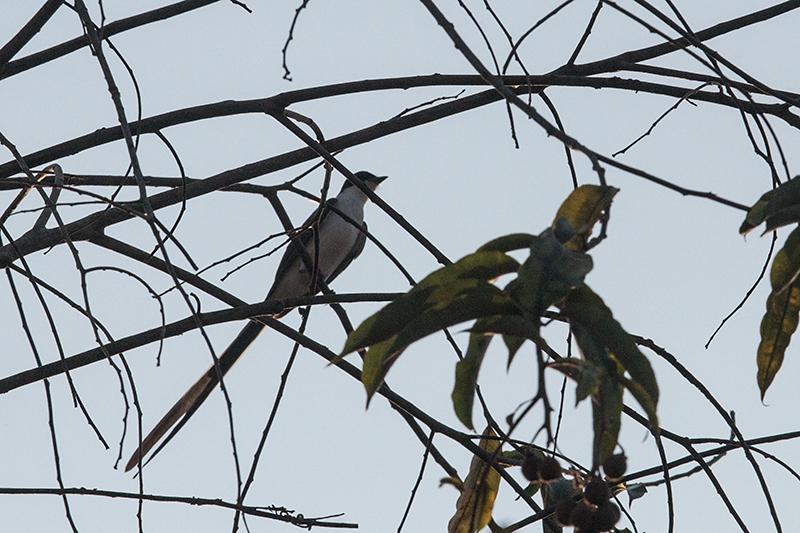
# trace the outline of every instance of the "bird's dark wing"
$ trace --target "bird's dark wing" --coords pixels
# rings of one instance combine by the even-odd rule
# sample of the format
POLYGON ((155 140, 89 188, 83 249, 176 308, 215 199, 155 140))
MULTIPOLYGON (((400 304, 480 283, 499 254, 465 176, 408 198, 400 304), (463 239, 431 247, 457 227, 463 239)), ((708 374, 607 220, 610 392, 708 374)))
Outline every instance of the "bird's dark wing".
MULTIPOLYGON (((298 246, 304 249, 306 249, 313 239, 313 232, 312 223, 318 215, 318 211, 316 209, 300 227, 300 232, 291 238, 291 242, 287 243, 287 248, 276 270, 275 279, 266 299, 270 299, 271 295, 278 284, 278 280, 282 279, 283 277, 296 261, 301 260, 298 250, 298 246)), ((330 209, 325 209, 320 219, 320 227, 324 220, 330 213, 330 209)), ((338 201, 334 198, 325 201, 327 205, 335 206, 338 201)))
POLYGON ((330 276, 326 279, 326 283, 330 283, 349 266, 352 261, 359 256, 365 247, 367 226, 366 222, 363 222, 362 227, 363 231, 360 231, 358 235, 351 251, 348 255, 333 271, 330 276))
MULTIPOLYGON (((287 244, 287 248, 282 257, 275 274, 275 281, 279 281, 300 257, 297 247, 306 248, 313 238, 313 233, 312 224, 314 220, 318 215, 316 209, 311 215, 300 227, 300 232, 293 236, 287 244)), ((327 203, 335 203, 335 199, 330 199, 327 203)), ((327 215, 327 212, 324 212, 320 221, 327 215)), ((271 287, 270 293, 273 291, 271 287)))

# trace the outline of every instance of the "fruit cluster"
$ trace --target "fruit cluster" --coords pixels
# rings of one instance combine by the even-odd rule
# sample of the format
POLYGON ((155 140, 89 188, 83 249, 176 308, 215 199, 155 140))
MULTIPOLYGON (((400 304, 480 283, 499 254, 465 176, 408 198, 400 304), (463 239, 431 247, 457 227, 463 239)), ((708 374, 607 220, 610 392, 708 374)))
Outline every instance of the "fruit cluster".
POLYGON ((594 478, 584 487, 583 498, 578 501, 568 497, 562 500, 556 508, 555 516, 558 523, 563 526, 573 525, 576 530, 582 533, 598 533, 612 530, 620 518, 620 511, 618 506, 610 500, 611 493, 606 482, 598 478, 594 478))
POLYGON ((523 475, 528 481, 533 482, 551 483, 561 478, 562 474, 562 470, 559 462, 553 457, 541 457, 531 454, 526 457, 522 465, 522 471, 523 475))
MULTIPOLYGON (((573 526, 578 533, 598 533, 612 530, 621 517, 620 509, 611 499, 612 494, 607 482, 595 475, 584 485, 581 499, 565 498, 556 506, 555 517, 560 526, 573 526)), ((554 457, 537 457, 530 454, 522 464, 522 473, 529 481, 548 483, 559 479, 562 473, 560 465, 554 457)), ((608 457, 603 464, 603 471, 607 479, 612 482, 617 482, 623 477, 627 468, 627 460, 623 453, 608 457)))

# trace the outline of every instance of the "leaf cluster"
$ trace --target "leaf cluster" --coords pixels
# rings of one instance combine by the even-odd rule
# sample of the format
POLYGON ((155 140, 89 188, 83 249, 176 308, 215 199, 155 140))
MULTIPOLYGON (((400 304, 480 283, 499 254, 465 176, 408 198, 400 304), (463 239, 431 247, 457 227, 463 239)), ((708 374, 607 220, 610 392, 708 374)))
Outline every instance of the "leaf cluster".
POLYGON ((508 367, 523 342, 530 340, 552 358, 548 365, 577 381, 577 401, 591 397, 594 415, 594 466, 598 465, 614 451, 619 433, 623 390, 628 389, 648 414, 653 427, 657 427, 656 409, 658 392, 655 376, 649 362, 600 298, 583 281, 594 265, 587 252, 592 229, 608 210, 618 189, 608 186, 584 185, 575 189, 561 206, 551 226, 536 236, 522 233, 504 236, 491 241, 455 263, 435 271, 410 290, 367 319, 349 336, 340 356, 366 348, 362 376, 368 399, 379 389, 393 364, 412 343, 435 332, 473 319, 466 356, 456 364, 452 400, 455 413, 464 425, 473 430, 472 412, 479 372, 487 349, 495 335, 501 335, 508 350, 508 367), (560 309, 559 317, 570 324, 583 358, 563 358, 550 348, 540 336, 543 315, 552 307, 560 309), (522 264, 507 253, 522 249, 530 251, 522 264), (500 276, 517 274, 502 290, 495 283, 500 276))
MULTIPOLYGON (((766 311, 762 319, 760 330, 761 340, 757 352, 757 382, 763 399, 765 394, 783 363, 785 352, 797 327, 800 316, 800 282, 798 278, 800 271, 800 227, 793 230, 786 240, 782 249, 775 255, 770 272, 770 279, 772 290, 766 302, 766 311)), ((763 194, 749 210, 744 221, 740 227, 740 233, 745 235, 763 223, 767 226, 764 233, 774 231, 783 226, 800 222, 800 175, 763 194)))

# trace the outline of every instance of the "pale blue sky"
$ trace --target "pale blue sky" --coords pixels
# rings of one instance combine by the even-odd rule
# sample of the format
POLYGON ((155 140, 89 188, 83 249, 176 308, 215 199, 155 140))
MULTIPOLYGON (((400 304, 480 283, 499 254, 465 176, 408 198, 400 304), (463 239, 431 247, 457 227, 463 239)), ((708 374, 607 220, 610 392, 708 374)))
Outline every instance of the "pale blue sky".
MULTIPOLYGON (((614 201, 608 239, 591 252, 596 266, 586 279, 629 332, 655 340, 704 382, 750 438, 798 429, 796 382, 800 376, 796 341, 762 405, 755 379, 755 355, 768 284, 763 283, 707 350, 702 347, 719 323, 740 300, 761 271, 771 239, 737 234, 744 212, 676 193, 609 167, 607 181, 620 190, 614 201)), ((226 1, 112 38, 132 67, 142 90, 143 116, 229 99, 242 100, 348 80, 473 71, 420 3, 352 1, 311 3, 301 16, 287 57, 294 82, 282 80, 281 52, 297 2, 248 2, 252 15, 226 1)), ((390 175, 377 193, 454 261, 500 234, 543 231, 572 187, 562 145, 520 114, 514 113, 521 148, 514 149, 504 105, 495 104, 348 149, 339 159, 351 169, 390 175)), ((365 411, 363 387, 316 355, 301 350, 248 503, 284 506, 310 517, 341 513, 363 531, 396 531, 417 475, 424 448, 382 398, 365 411)), ((769 169, 751 148, 737 111, 728 108, 684 103, 620 161, 676 183, 751 205, 770 185, 769 169)), ((0 81, 0 131, 25 154, 117 122, 98 63, 85 48, 64 58, 0 81)), ((123 410, 117 377, 107 365, 96 364, 72 373, 83 399, 113 449, 104 450, 71 401, 64 377, 51 379, 65 485, 137 492, 138 480, 114 468, 123 410)), ((145 471, 145 493, 236 499, 225 403, 218 392, 145 471)), ((249 115, 195 122, 165 130, 191 177, 202 178, 302 146, 269 116, 249 115)), ((675 101, 664 97, 607 89, 548 89, 569 134, 608 156, 641 135, 675 101)), ((191 201, 177 234, 201 267, 282 229, 265 200, 254 196, 218 193, 191 201)), ((56 487, 43 388, 39 383, 0 395, 0 487, 56 487)), ((225 380, 233 401, 239 454, 247 465, 267 417, 291 343, 275 332, 265 331, 225 380)), ((800 13, 792 13, 707 43, 721 54, 777 90, 800 91, 800 71, 795 67, 800 13)), ((155 345, 128 353, 148 430, 212 360, 197 331, 165 341, 161 368, 155 368, 155 345)), ((439 334, 409 349, 388 375, 391 387, 439 420, 462 430, 449 404, 456 357, 439 334)), ((313 118, 329 138, 391 118, 405 108, 461 91, 457 86, 351 95, 305 103, 292 108, 313 118)), ((118 338, 159 324, 158 307, 140 285, 115 273, 95 273, 89 277, 93 310, 118 338)), ((663 427, 684 436, 728 438, 729 429, 698 392, 647 351, 662 389, 659 413, 663 427)), ((498 420, 535 393, 535 352, 526 344, 506 374, 504 349, 497 340, 481 372, 481 388, 498 420)), ((534 34, 521 50, 530 73, 542 74, 566 62, 596 3, 578 0, 534 34)), ((699 474, 674 484, 678 532, 737 529, 706 477, 699 474)), ((770 516, 750 466, 734 451, 713 467, 751 531, 770 531, 770 516)), ((0 496, 2 527, 15 531, 69 531, 59 497, 0 496)), ((146 532, 230 530, 232 512, 177 504, 147 503, 143 512, 146 532)), ((444 472, 430 461, 404 530, 443 531, 455 508, 456 490, 437 485, 444 472)), ((578 63, 659 42, 659 38, 605 7, 578 63)), ((373 244, 333 286, 339 293, 407 291, 405 279, 373 244)), ((136 531, 136 502, 75 495, 69 499, 80 532, 136 531)), ((373 204, 368 206, 369 227, 419 280, 438 266, 434 258, 373 204)), ((7 283, 0 290, 0 336, 6 344, 0 363, 0 378, 34 366, 7 283)), ((574 390, 568 385, 560 445, 564 453, 590 464, 590 409, 586 402, 574 409, 574 390)), ((773 4, 765 1, 676 1, 694 31, 773 4)), ((81 283, 66 247, 28 257, 35 272, 78 300, 81 283)), ((58 161, 67 172, 121 174, 128 166, 123 143, 115 143, 58 161)), ((246 301, 259 302, 271 283, 277 256, 232 275, 222 286, 246 301)), ((624 418, 621 436, 632 472, 659 463, 654 443, 643 429, 624 418)), ((790 529, 798 481, 773 463, 761 462, 786 531, 790 529)), ((631 511, 640 532, 666 532, 666 493, 661 486, 634 503, 631 511)), ((77 15, 63 6, 20 57, 81 34, 77 15)), ((516 37, 557 4, 495 1, 498 13, 516 37)), ((67 355, 95 346, 89 324, 53 301, 67 355)), ((139 152, 145 174, 176 176, 175 164, 160 140, 144 137, 139 152)), ((346 338, 331 310, 315 308, 307 334, 337 351, 346 338)), ((38 9, 34 2, 3 0, 0 42, 6 42, 38 9)), ((490 62, 481 38, 455 2, 437 2, 483 61, 490 62)), ((46 361, 58 357, 29 287, 19 280, 46 361)), ((503 486, 495 511, 496 522, 505 525, 527 516, 527 508, 503 486)), ((799 165, 800 134, 772 118, 794 176, 799 165)), ((152 248, 152 236, 142 222, 129 222, 110 229, 109 234, 152 248)), ((164 3, 104 1, 108 22, 150 9, 164 3)), ((465 477, 471 457, 458 445, 438 435, 435 442, 465 477)), ((130 119, 135 116, 135 96, 123 66, 111 61, 130 119)), ((469 3, 503 58, 507 44, 477 1, 469 3)), ((78 245, 86 265, 117 264, 113 256, 85 243, 78 245)), ((676 53, 652 64, 706 72, 685 54, 676 53)), ((794 465, 800 446, 794 441, 763 448, 794 465)), ((216 349, 221 351, 241 325, 208 328, 216 349)), ((314 204, 285 196, 293 221, 301 223, 314 204)), ((309 168, 303 165, 253 180, 262 184, 280 183, 309 168)), ((573 153, 581 183, 597 182, 586 157, 573 153)), ((166 299, 168 322, 187 316, 186 305, 173 296, 166 299)), ((251 518, 251 531, 287 531, 294 527, 251 518)), ((379 306, 362 304, 347 307, 356 325, 379 306)), ((516 437, 530 438, 541 420, 538 407, 516 437)), ((36 215, 13 217, 7 226, 18 236, 36 215)), ((547 335, 557 350, 564 350, 564 328, 547 335)), ((551 400, 557 402, 561 379, 550 373, 551 400)), ((319 170, 303 183, 311 191, 322 181, 319 170)), ((147 279, 163 291, 168 279, 150 274, 147 279)), ((666 446, 670 460, 685 455, 675 444, 666 446)), ((63 208, 66 218, 78 217, 85 208, 63 208)), ((129 432, 123 455, 133 451, 135 436, 129 432)), ((221 266, 207 276, 215 282, 228 270, 221 266)), ((203 300, 203 311, 222 307, 210 298, 203 300)), ((171 223, 178 209, 158 212, 171 223)), ((300 321, 295 312, 284 320, 295 327, 300 321)), ((463 350, 468 337, 453 328, 463 350)), ((532 104, 549 118, 540 99, 532 104)), ((1 192, 3 206, 13 193, 1 192)))

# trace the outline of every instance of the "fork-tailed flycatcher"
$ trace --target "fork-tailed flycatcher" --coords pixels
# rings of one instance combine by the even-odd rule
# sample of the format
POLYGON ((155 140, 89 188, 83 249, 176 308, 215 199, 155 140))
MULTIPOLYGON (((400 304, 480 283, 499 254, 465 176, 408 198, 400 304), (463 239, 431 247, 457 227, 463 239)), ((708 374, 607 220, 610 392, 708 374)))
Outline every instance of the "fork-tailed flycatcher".
MULTIPOLYGON (((322 214, 315 212, 304 224, 294 240, 289 243, 276 272, 275 280, 266 299, 281 299, 316 294, 321 288, 319 284, 313 289, 311 285, 314 278, 323 280, 327 284, 339 275, 363 250, 366 240, 364 216, 364 206, 368 199, 364 192, 347 180, 336 198, 328 200, 322 214), (312 224, 318 215, 318 240, 313 235, 312 224), (319 252, 315 253, 315 241, 319 241, 319 252), (298 249, 304 249, 307 254, 301 254, 298 249), (314 269, 314 261, 318 261, 319 266, 314 269), (346 217, 337 214, 337 210, 346 217)), ((260 322, 251 319, 218 359, 218 365, 213 365, 178 401, 145 438, 127 463, 125 470, 129 471, 136 466, 173 425, 178 424, 163 443, 154 451, 153 456, 170 440, 195 412, 233 365, 266 326, 260 322)), ((379 177, 365 171, 354 174, 365 186, 374 191, 387 176, 379 177)), ((289 311, 284 311, 275 317, 279 317, 289 311)))

